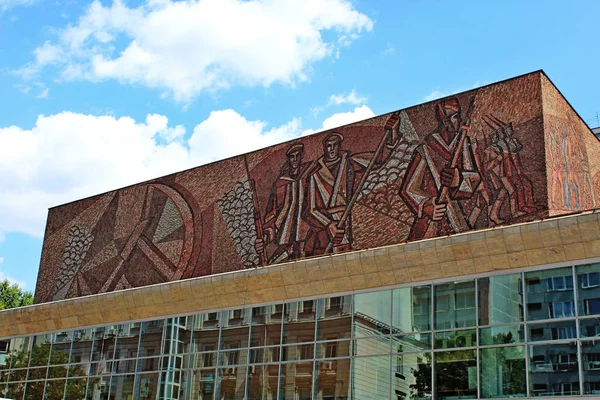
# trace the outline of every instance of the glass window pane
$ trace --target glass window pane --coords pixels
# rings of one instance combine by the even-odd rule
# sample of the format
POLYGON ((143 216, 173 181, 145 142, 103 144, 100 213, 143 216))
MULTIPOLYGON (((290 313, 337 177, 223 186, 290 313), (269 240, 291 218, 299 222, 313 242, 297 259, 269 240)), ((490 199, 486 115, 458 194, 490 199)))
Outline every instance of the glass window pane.
POLYGON ((68 377, 81 377, 88 376, 90 373, 91 364, 87 363, 89 364, 73 364, 69 365, 68 370, 68 377))
POLYGON ((435 286, 434 288, 435 294, 435 329, 448 329, 475 326, 476 319, 475 310, 475 281, 464 281, 462 282, 453 282, 435 286))
POLYGON ((51 380, 47 381, 46 387, 45 398, 49 400, 63 400, 66 384, 66 379, 60 379, 58 380, 51 380))
POLYGON ((88 328, 88 329, 75 330, 73 333, 73 342, 71 350, 70 362, 78 364, 81 363, 88 363, 91 361, 92 339, 92 329, 88 328))
POLYGON ((276 363, 269 365, 254 365, 248 367, 247 382, 247 400, 253 400, 272 399, 276 398, 278 383, 278 371, 279 367, 276 363))
POLYGON ((133 389, 134 385, 135 375, 124 375, 122 376, 113 376, 111 383, 110 395, 109 399, 114 400, 129 400, 133 399, 133 389))
POLYGON ((138 322, 134 323, 129 323, 118 325, 117 341, 115 353, 115 359, 132 358, 138 357, 138 348, 140 336, 140 332, 142 323, 138 322))
POLYGON ((515 274, 481 278, 478 281, 479 321, 480 325, 505 324, 519 322, 523 321, 523 307, 522 284, 521 273, 515 274))
POLYGON ((588 318, 579 320, 580 326, 580 333, 581 337, 600 337, 600 318, 588 318))
POLYGON ((389 335, 391 326, 391 291, 387 290, 378 292, 364 293, 354 295, 354 337, 360 337, 382 335, 389 335))
POLYGON ((596 395, 600 394, 600 343, 593 341, 583 341, 581 344, 582 361, 584 392, 585 395, 596 395))
POLYGON ((281 369, 281 374, 279 388, 279 399, 289 399, 308 400, 312 399, 312 392, 314 372, 313 362, 303 362, 299 363, 290 363, 282 364, 281 369))
POLYGON ((275 362, 280 361, 281 346, 270 346, 272 347, 254 348, 250 348, 250 363, 254 364, 258 363, 275 362))
POLYGON ((579 304, 579 315, 600 315, 600 263, 596 263, 594 264, 590 264, 578 266, 576 267, 577 279, 578 285, 577 285, 579 304))
POLYGON ((469 329, 467 330, 462 330, 439 332, 435 332, 434 347, 436 349, 443 349, 458 348, 471 347, 476 346, 476 329, 469 329))
POLYGON ((393 290, 393 307, 392 322, 394 333, 408 332, 427 331, 431 329, 431 285, 403 288, 393 290))
POLYGON ((422 399, 431 398, 431 352, 406 353, 402 351, 397 351, 392 357, 392 393, 396 398, 409 399, 422 399))
POLYGON ((435 353, 434 371, 435 383, 435 393, 434 398, 439 400, 448 399, 469 399, 477 397, 477 369, 476 354, 475 350, 461 350, 435 353))
POLYGON ((219 366, 231 366, 244 364, 248 364, 248 349, 239 350, 225 351, 219 352, 219 366))
POLYGON ((282 341, 284 344, 310 341, 314 341, 315 335, 315 321, 317 301, 315 300, 306 300, 304 301, 286 303, 284 309, 284 315, 283 336, 282 341))
POLYGON ((370 357, 362 357, 353 359, 352 364, 352 399, 358 400, 367 399, 386 399, 390 398, 391 384, 391 362, 389 354, 388 356, 370 357))
MULTIPOLYGON (((210 352, 218 350, 219 340, 220 318, 220 313, 215 312, 213 313, 208 313, 196 315, 193 323, 192 332, 193 337, 191 351, 194 352, 210 352)), ((194 365, 194 369, 200 367, 200 365, 194 365)), ((212 367, 217 364, 211 364, 212 367)))
POLYGON ((361 356, 390 354, 390 336, 380 336, 382 337, 368 338, 359 338, 354 340, 354 356, 361 356))
MULTIPOLYGON (((216 369, 201 369, 192 371, 190 386, 190 398, 193 400, 199 400, 210 399, 212 400, 214 395, 216 382, 216 369)), ((153 399, 156 397, 148 397, 153 399)))
POLYGON ((312 342, 305 342, 307 343, 302 343, 284 346, 282 348, 282 361, 288 361, 309 360, 314 358, 314 348, 315 344, 312 342))
POLYGON ((87 398, 92 399, 99 399, 104 400, 108 399, 108 395, 110 384, 110 376, 101 376, 103 377, 91 378, 88 381, 87 398))
POLYGON ((351 322, 352 296, 338 296, 318 300, 317 331, 317 340, 331 340, 347 338, 351 338, 351 322))
POLYGON ((251 329, 250 346, 252 347, 270 345, 279 345, 281 342, 281 326, 283 315, 283 304, 276 304, 278 305, 273 305, 257 307, 252 307, 252 318, 251 329))
POLYGON ((398 345, 402 345, 403 352, 411 352, 427 350, 431 350, 431 343, 432 337, 431 333, 415 333, 417 334, 412 334, 396 336, 392 337, 392 347, 396 349, 398 345))
POLYGON ((316 366, 318 370, 315 386, 315 394, 314 398, 320 400, 338 400, 347 399, 349 395, 350 373, 350 359, 338 359, 334 360, 319 361, 316 366))
POLYGON ((572 268, 560 268, 550 270, 530 272, 525 274, 527 306, 527 316, 528 320, 540 320, 552 318, 567 318, 575 316, 575 311, 573 289, 572 268))
POLYGON ((501 344, 523 343, 525 339, 524 330, 524 326, 522 325, 504 326, 499 326, 480 329, 480 334, 479 338, 481 346, 501 344))
POLYGON ((51 340, 52 334, 48 334, 44 335, 38 335, 33 337, 32 348, 30 356, 30 366, 43 366, 48 365, 50 353, 51 345, 51 340))
POLYGON ((569 343, 558 343, 554 344, 529 346, 530 395, 534 396, 563 396, 578 395, 580 390, 579 385, 577 346, 575 342, 569 343))
POLYGON ((146 373, 138 375, 135 385, 136 387, 135 391, 138 393, 140 399, 156 399, 158 391, 159 385, 159 373, 146 373))
POLYGON ((247 367, 243 366, 244 367, 236 367, 222 368, 218 370, 219 378, 216 398, 226 400, 234 400, 243 398, 246 390, 246 377, 247 367))
POLYGON ((51 365, 58 365, 65 364, 69 363, 70 354, 71 350, 71 345, 73 340, 74 332, 72 331, 61 331, 63 332, 58 332, 52 335, 52 342, 50 358, 49 363, 51 365))
POLYGON ((524 397, 527 395, 526 380, 526 367, 525 346, 517 346, 515 347, 500 347, 484 349, 480 350, 481 382, 481 396, 484 398, 501 398, 524 397))
POLYGON ((4 397, 12 399, 22 399, 25 391, 25 383, 10 383, 6 386, 6 390, 3 394, 4 397))
MULTIPOLYGON (((182 354, 189 351, 191 340, 191 333, 188 324, 188 317, 176 317, 166 319, 166 324, 164 332, 164 337, 163 354, 182 354)), ((190 326, 193 319, 190 315, 190 326)))
POLYGON ((32 341, 32 337, 20 337, 11 339, 9 347, 10 355, 6 363, 13 369, 18 368, 25 368, 29 365, 30 345, 32 341))
POLYGON ((226 349, 243 348, 248 347, 249 337, 250 313, 250 309, 236 309, 234 310, 223 311, 221 314, 222 327, 221 334, 221 349, 226 350, 226 349))
POLYGON ((114 349, 116 341, 117 326, 109 326, 107 327, 95 328, 93 334, 92 361, 112 360, 114 355, 114 349))
MULTIPOLYGON (((85 393, 86 393, 86 388, 88 380, 87 378, 77 378, 73 379, 67 379, 66 383, 65 392, 65 400, 81 400, 86 398, 85 393)), ((86 397, 91 399, 91 397, 86 397)))
POLYGON ((575 339, 577 336, 575 320, 571 321, 566 321, 538 324, 528 324, 528 339, 530 342, 535 341, 558 340, 575 339))
POLYGON ((139 357, 149 357, 156 356, 161 354, 162 339, 163 333, 164 320, 156 320, 150 321, 142 322, 141 329, 141 335, 139 349, 139 357))
POLYGON ((343 341, 333 341, 323 342, 317 343, 317 353, 316 357, 320 359, 328 358, 345 357, 349 357, 351 354, 351 348, 352 340, 345 340, 343 341))
POLYGON ((44 399, 43 394, 45 390, 46 381, 28 381, 25 387, 25 391, 24 400, 35 400, 44 399))
POLYGON ((161 358, 159 357, 154 357, 150 358, 141 358, 137 360, 137 372, 147 372, 158 371, 160 366, 160 362, 161 358))

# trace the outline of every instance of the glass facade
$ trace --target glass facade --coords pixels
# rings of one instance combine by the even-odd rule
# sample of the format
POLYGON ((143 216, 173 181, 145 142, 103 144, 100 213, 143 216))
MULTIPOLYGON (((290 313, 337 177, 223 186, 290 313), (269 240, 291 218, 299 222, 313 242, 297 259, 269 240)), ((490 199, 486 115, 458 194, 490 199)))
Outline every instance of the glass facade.
POLYGON ((600 263, 527 271, 367 292, 181 316, 151 321, 136 322, 13 338, 0 342, 0 396, 15 399, 275 399, 452 399, 589 396, 600 395, 600 263))

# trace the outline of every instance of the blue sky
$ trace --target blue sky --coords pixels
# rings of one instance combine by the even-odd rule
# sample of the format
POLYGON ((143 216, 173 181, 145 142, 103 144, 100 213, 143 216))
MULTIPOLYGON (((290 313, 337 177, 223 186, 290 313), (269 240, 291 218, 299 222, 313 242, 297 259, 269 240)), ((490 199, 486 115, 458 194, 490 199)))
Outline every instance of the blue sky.
POLYGON ((262 147, 325 128, 330 128, 543 68, 588 124, 597 126, 600 85, 597 19, 600 12, 599 1, 396 1, 334 0, 262 1, 210 0, 175 2, 167 0, 132 1, 0 0, 0 191, 0 278, 7 277, 34 291, 48 207, 262 147))

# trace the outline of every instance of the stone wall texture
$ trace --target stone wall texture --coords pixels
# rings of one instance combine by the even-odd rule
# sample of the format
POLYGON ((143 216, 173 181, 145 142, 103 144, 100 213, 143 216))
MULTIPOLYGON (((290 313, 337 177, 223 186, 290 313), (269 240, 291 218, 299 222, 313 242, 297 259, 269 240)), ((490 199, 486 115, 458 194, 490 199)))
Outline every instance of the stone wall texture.
POLYGON ((544 73, 540 71, 327 131, 50 209, 34 301, 41 303, 187 279, 372 248, 543 219, 547 217, 593 209, 599 196, 596 175, 600 169, 599 144, 544 73))

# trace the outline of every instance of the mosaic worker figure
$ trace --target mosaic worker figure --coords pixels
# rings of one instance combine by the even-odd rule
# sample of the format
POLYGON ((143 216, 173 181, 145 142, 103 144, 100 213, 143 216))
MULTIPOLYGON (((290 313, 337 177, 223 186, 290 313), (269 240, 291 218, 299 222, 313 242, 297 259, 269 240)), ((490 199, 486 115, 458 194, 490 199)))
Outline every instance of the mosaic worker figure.
POLYGON ((460 232, 470 229, 468 221, 459 201, 471 198, 478 188, 481 178, 467 132, 467 127, 462 121, 460 104, 456 96, 440 101, 436 106, 436 118, 438 122, 438 129, 426 137, 423 143, 415 149, 412 159, 407 169, 400 191, 400 195, 415 215, 415 219, 408 239, 413 240, 460 232))
POLYGON ((310 226, 306 242, 306 255, 308 256, 345 251, 351 249, 352 239, 352 226, 351 215, 340 224, 340 220, 347 209, 351 210, 353 205, 352 198, 354 193, 361 190, 359 186, 361 179, 368 168, 375 169, 381 166, 387 161, 398 141, 399 116, 392 114, 384 126, 386 132, 383 145, 378 152, 367 152, 352 154, 348 151, 340 149, 344 138, 342 134, 335 132, 327 136, 323 141, 324 155, 317 160, 310 173, 308 179, 305 211, 305 217, 310 226))
POLYGON ((301 208, 304 201, 306 176, 312 164, 311 162, 303 163, 304 145, 299 143, 291 146, 286 153, 286 161, 272 187, 266 210, 263 228, 264 237, 258 239, 255 246, 259 255, 262 251, 267 250, 268 263, 276 263, 299 258, 303 255, 304 239, 307 233, 308 227, 301 217, 301 208))

